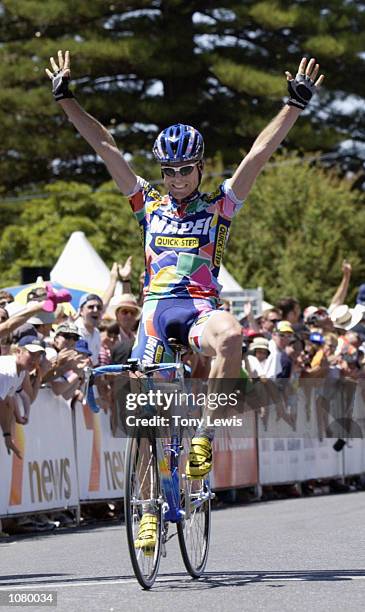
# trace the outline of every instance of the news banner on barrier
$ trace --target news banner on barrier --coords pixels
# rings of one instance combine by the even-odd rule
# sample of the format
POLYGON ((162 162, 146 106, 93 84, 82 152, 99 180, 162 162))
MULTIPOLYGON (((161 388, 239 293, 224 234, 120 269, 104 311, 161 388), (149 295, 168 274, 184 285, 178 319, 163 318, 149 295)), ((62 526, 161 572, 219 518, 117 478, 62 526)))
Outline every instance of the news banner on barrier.
MULTIPOLYGON (((290 389, 290 393, 280 392, 281 401, 275 403, 267 397, 267 383, 255 385, 247 389, 243 405, 233 406, 234 397, 226 393, 226 397, 211 396, 211 409, 215 419, 223 419, 216 427, 212 481, 213 487, 219 489, 302 481, 310 479, 331 478, 360 474, 365 471, 364 415, 365 411, 363 387, 338 381, 329 394, 322 381, 315 385, 306 383, 290 389), (337 438, 344 438, 344 445, 340 454, 332 448, 337 438), (225 405, 214 407, 222 400, 225 405)), ((126 415, 136 415, 140 409, 161 397, 129 397, 129 410, 123 394, 119 394, 116 408, 119 415, 119 425, 112 432, 110 412, 95 413, 78 402, 72 410, 70 404, 46 388, 42 388, 31 408, 30 422, 25 426, 15 425, 15 442, 22 454, 22 458, 7 454, 5 444, 0 445, 1 484, 0 489, 0 516, 77 507, 81 502, 122 498, 124 494, 124 477, 126 437, 125 423, 126 415)), ((181 418, 200 419, 200 407, 193 406, 191 397, 181 402, 181 418)), ((161 415, 170 413, 161 406, 161 415)), ((165 386, 160 391, 172 393, 165 386)))

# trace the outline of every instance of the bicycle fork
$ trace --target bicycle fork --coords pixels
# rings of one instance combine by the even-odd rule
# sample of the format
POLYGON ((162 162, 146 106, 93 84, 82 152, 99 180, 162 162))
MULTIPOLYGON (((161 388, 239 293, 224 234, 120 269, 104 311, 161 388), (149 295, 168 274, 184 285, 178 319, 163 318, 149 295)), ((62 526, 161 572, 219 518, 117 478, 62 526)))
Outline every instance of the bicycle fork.
POLYGON ((164 447, 161 439, 156 439, 156 450, 162 489, 165 501, 162 506, 162 509, 165 521, 173 522, 177 522, 184 518, 184 513, 180 507, 180 491, 178 467, 178 458, 179 454, 178 441, 178 437, 173 435, 170 444, 164 447))

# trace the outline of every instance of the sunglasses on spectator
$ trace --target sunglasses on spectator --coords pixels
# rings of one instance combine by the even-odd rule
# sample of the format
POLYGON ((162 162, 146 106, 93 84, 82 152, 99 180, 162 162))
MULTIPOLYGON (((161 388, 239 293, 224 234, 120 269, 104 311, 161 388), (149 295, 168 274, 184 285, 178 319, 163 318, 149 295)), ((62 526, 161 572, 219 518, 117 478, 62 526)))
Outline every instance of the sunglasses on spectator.
POLYGON ((279 332, 278 334, 280 338, 286 338, 290 340, 293 339, 293 334, 292 334, 289 332, 279 332))
POLYGON ((268 319, 268 322, 276 324, 280 322, 281 320, 282 319, 277 319, 278 318, 274 319, 268 319))
POLYGON ((79 340, 79 336, 75 334, 69 333, 61 333, 57 335, 59 335, 65 339, 68 340, 75 340, 75 341, 79 340))
POLYGON ((165 174, 170 177, 175 177, 178 172, 181 176, 187 176, 191 174, 193 172, 194 168, 197 164, 192 164, 194 165, 188 165, 177 167, 169 167, 167 166, 161 167, 161 171, 165 174))

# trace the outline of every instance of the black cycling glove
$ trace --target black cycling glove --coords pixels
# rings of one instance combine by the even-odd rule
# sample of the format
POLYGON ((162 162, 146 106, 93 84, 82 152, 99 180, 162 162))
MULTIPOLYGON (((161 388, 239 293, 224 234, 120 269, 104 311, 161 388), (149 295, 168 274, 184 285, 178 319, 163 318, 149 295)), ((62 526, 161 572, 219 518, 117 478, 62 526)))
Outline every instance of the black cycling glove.
POLYGON ((309 102, 313 94, 316 90, 314 83, 308 76, 298 73, 294 79, 288 82, 288 90, 290 97, 287 103, 289 105, 294 106, 303 110, 309 102))
POLYGON ((69 90, 69 86, 70 78, 63 75, 62 71, 58 71, 60 72, 55 73, 52 79, 52 92, 55 100, 58 101, 69 98, 74 98, 73 93, 69 90))

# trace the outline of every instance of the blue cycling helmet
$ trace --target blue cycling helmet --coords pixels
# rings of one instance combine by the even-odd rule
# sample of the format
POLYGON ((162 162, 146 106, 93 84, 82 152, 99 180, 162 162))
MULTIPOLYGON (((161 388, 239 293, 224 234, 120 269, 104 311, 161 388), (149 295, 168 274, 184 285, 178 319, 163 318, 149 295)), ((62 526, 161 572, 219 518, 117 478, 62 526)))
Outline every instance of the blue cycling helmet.
POLYGON ((165 129, 159 134, 154 143, 152 151, 155 158, 159 163, 165 163, 194 162, 200 161, 203 157, 204 153, 204 142, 201 133, 191 126, 182 124, 176 124, 165 129))

